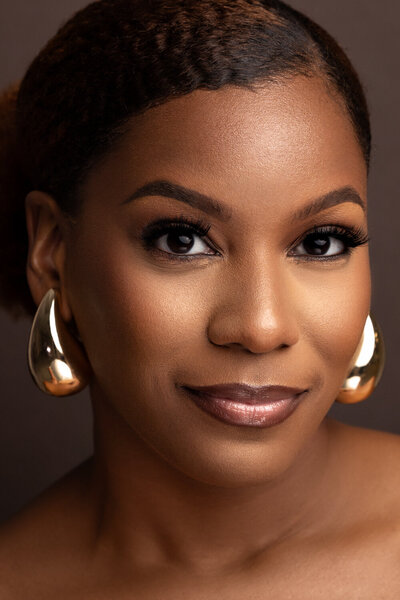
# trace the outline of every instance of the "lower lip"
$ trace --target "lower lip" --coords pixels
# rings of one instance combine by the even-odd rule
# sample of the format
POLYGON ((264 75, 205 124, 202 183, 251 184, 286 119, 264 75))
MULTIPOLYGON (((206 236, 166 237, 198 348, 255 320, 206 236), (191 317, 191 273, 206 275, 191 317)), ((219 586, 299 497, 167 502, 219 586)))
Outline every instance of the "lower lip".
POLYGON ((252 405, 237 401, 214 397, 201 392, 194 391, 189 388, 184 388, 190 397, 199 408, 218 419, 228 424, 253 427, 264 428, 279 424, 288 418, 295 410, 306 393, 306 391, 299 394, 278 400, 252 405))

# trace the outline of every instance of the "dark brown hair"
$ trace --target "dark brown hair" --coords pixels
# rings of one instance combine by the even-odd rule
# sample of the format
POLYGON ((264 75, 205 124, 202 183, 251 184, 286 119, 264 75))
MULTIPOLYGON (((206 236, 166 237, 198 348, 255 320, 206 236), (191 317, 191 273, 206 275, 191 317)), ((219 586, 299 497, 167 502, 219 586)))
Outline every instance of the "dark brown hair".
POLYGON ((52 195, 66 213, 76 214, 79 209, 79 188, 89 171, 123 133, 130 118, 168 100, 201 89, 215 90, 226 84, 254 89, 258 85, 298 74, 306 76, 320 75, 346 107, 368 167, 370 158, 371 140, 368 108, 361 84, 347 56, 331 36, 308 18, 279 0, 100 0, 90 4, 71 18, 46 45, 32 63, 20 85, 7 90, 0 101, 0 217, 0 303, 16 316, 23 313, 33 314, 35 307, 25 277, 27 246, 24 205, 25 196, 30 190, 39 189, 52 195))

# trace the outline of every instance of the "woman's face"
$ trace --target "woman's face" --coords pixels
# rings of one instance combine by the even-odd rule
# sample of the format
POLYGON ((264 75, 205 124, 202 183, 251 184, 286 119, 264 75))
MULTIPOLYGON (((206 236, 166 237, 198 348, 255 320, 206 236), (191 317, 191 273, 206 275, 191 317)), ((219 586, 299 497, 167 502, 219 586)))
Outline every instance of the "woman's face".
MULTIPOLYGON (((129 131, 112 154, 91 172, 83 188, 83 210, 67 247, 67 286, 69 303, 93 369, 93 395, 95 404, 103 399, 135 440, 193 479, 226 486, 239 486, 269 480, 283 473, 306 449, 338 393, 362 334, 370 303, 370 276, 368 246, 363 244, 347 254, 346 231, 360 229, 367 235, 365 163, 349 117, 319 79, 298 77, 278 84, 269 84, 255 93, 242 88, 224 87, 217 91, 199 90, 154 108, 131 120, 129 131), (295 387, 308 390, 291 416, 274 426, 258 427, 228 424, 201 410, 179 386, 204 386, 228 382, 295 387), (159 179, 214 198, 224 207, 225 218, 159 193, 128 200, 139 187, 159 179), (161 219, 177 223, 183 218, 202 221, 211 228, 203 239, 195 230, 170 232, 164 227, 149 236, 151 224, 161 219), (311 213, 306 207, 325 196, 324 209, 311 213), (309 237, 314 228, 331 226, 331 230, 309 237)), ((102 420, 100 436, 109 436, 110 421, 102 420)))

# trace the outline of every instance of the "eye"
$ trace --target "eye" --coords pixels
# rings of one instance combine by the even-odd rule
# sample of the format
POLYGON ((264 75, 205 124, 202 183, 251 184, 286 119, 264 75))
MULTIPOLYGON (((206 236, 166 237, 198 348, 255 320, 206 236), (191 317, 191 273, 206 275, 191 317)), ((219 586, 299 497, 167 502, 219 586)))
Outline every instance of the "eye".
POLYGON ((200 220, 195 220, 185 217, 174 221, 170 219, 161 219, 147 226, 141 236, 146 249, 152 252, 160 253, 166 255, 169 260, 189 260, 208 255, 208 256, 217 254, 216 250, 210 252, 212 246, 210 241, 203 241, 211 226, 200 220))
POLYGON ((338 258, 344 255, 349 255, 355 247, 365 244, 370 240, 361 228, 351 228, 335 225, 326 225, 328 226, 319 227, 306 234, 301 241, 294 249, 300 249, 300 252, 291 252, 290 254, 296 256, 302 256, 306 259, 311 260, 332 259, 338 258))
POLYGON ((180 227, 182 228, 173 228, 167 233, 158 238, 156 247, 166 252, 170 252, 174 254, 186 254, 191 252, 193 254, 204 253, 204 250, 208 248, 207 244, 200 238, 199 234, 194 231, 190 231, 186 228, 180 227))

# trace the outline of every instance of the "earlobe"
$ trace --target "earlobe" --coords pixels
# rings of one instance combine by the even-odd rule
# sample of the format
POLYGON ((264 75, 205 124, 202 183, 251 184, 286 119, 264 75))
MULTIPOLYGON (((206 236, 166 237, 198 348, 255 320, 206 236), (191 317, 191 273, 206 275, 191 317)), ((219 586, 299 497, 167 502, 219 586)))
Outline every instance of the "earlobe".
POLYGON ((57 289, 60 295, 60 312, 67 323, 72 317, 65 291, 66 231, 66 221, 61 210, 52 196, 44 192, 35 190, 28 194, 25 201, 26 221, 29 245, 26 270, 28 283, 35 303, 39 305, 43 297, 50 288, 57 289))

